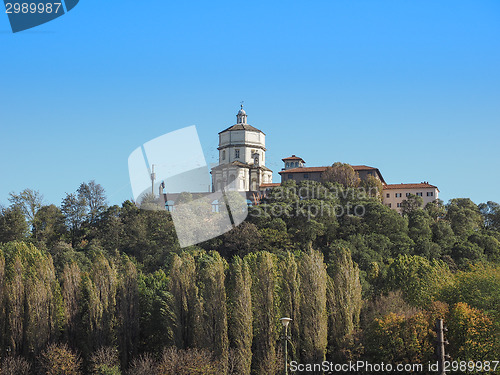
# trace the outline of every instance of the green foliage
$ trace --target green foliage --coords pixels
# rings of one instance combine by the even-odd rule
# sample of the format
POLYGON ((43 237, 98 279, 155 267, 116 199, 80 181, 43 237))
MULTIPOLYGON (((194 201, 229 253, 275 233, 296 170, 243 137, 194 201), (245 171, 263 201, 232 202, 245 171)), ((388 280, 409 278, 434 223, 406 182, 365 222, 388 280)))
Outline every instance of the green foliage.
POLYGON ((484 361, 497 356, 500 351, 499 329, 493 323, 492 319, 477 309, 472 308, 465 303, 459 301, 451 310, 448 319, 448 325, 449 331, 448 335, 450 343, 450 352, 455 360, 467 360, 474 357, 474 361, 484 361))
POLYGON ((430 303, 434 298, 438 292, 439 288, 449 283, 451 279, 451 275, 447 266, 444 262, 436 260, 429 261, 425 258, 418 256, 401 255, 392 262, 389 267, 387 277, 387 285, 391 290, 401 289, 405 300, 412 305, 417 306, 424 306, 430 303))
POLYGON ((249 375, 251 370, 252 354, 252 343, 253 337, 252 322, 253 318, 252 313, 252 299, 251 292, 252 282, 247 262, 236 256, 232 261, 229 275, 228 296, 229 339, 231 348, 234 348, 235 366, 235 372, 244 375, 249 375))
POLYGON ((392 363, 424 363, 431 359, 434 351, 432 341, 429 337, 429 325, 423 313, 417 313, 408 317, 394 313, 390 313, 380 318, 376 318, 366 331, 366 339, 365 344, 367 358, 374 360, 392 363))
POLYGON ((478 208, 470 199, 463 198, 451 199, 447 206, 447 210, 446 219, 450 221, 452 229, 457 236, 462 237, 466 237, 483 226, 482 216, 478 208))
POLYGON ((362 301, 361 286, 358 266, 352 260, 350 250, 343 248, 337 248, 332 255, 328 267, 328 272, 330 276, 328 283, 329 327, 330 356, 340 356, 339 349, 351 344, 352 337, 359 323, 362 301))
POLYGON ((477 206, 468 199, 453 199, 447 206, 436 200, 421 210, 413 196, 404 217, 380 203, 379 199, 337 182, 289 181, 262 198, 261 205, 250 208, 250 218, 229 233, 181 251, 169 212, 141 210, 129 200, 120 206, 105 207, 103 192, 90 195, 91 184, 84 184, 60 209, 53 205, 43 206, 34 199, 22 199, 0 212, 0 277, 0 353, 11 352, 10 358, 31 361, 48 345, 61 342, 84 357, 85 369, 94 374, 137 374, 184 373, 271 374, 284 369, 280 317, 291 317, 289 358, 304 361, 321 361, 325 356, 335 361, 359 360, 419 362, 428 361, 434 341, 431 329, 437 316, 450 326, 450 348, 453 359, 474 355, 485 358, 498 351, 496 338, 500 328, 500 300, 498 204, 491 202, 477 206), (338 205, 352 209, 337 216, 332 209, 338 205), (362 216, 351 212, 356 204, 363 208, 362 216), (365 301, 361 322, 362 295, 365 301), (7 242, 15 238, 27 242, 7 242), (175 344, 178 349, 163 350, 175 344))
POLYGON ((28 225, 22 212, 21 208, 17 206, 15 206, 5 209, 0 207, 0 243, 6 243, 12 241, 20 241, 26 238, 28 231, 28 225))
POLYGON ((253 320, 253 341, 252 350, 253 354, 252 367, 256 374, 266 375, 273 372, 276 354, 275 351, 275 345, 277 337, 276 300, 276 275, 275 262, 271 254, 264 252, 259 252, 248 255, 246 259, 250 267, 252 279, 252 298, 253 320))
POLYGON ((199 260, 202 264, 199 271, 200 296, 202 301, 202 309, 201 322, 202 332, 201 336, 197 341, 199 346, 208 350, 213 353, 219 361, 222 375, 227 372, 228 350, 228 331, 225 280, 225 275, 226 263, 217 252, 213 251, 203 255, 199 260))
POLYGON ((300 286, 300 337, 299 348, 301 360, 305 363, 322 362, 325 358, 327 343, 327 321, 326 298, 327 279, 326 266, 323 261, 323 256, 317 251, 312 250, 302 255, 299 264, 300 286))
POLYGON ((500 265, 486 265, 480 264, 475 265, 464 271, 460 271, 454 275, 452 283, 443 287, 441 291, 441 297, 451 305, 461 302, 491 315, 495 320, 500 321, 500 265))
POLYGON ((176 346, 180 348, 187 348, 198 344, 202 336, 201 317, 201 311, 202 307, 199 295, 199 289, 196 283, 197 276, 196 271, 196 265, 193 256, 187 253, 183 253, 180 257, 175 255, 170 272, 170 283, 169 290, 173 297, 173 311, 175 315, 175 326, 176 330, 175 334, 176 346))
POLYGON ((322 178, 324 182, 336 182, 341 184, 346 187, 356 187, 360 184, 360 179, 358 173, 353 169, 351 165, 343 163, 337 162, 332 165, 332 166, 327 168, 322 174, 322 178))

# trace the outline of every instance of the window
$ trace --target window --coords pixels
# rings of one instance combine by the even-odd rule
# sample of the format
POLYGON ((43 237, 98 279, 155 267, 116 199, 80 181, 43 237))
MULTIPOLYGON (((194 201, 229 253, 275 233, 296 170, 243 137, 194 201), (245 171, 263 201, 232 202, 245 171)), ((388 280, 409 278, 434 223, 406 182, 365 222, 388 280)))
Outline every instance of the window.
POLYGON ((390 202, 387 206, 388 206, 390 209, 392 205, 391 204, 390 202))
POLYGON ((226 155, 226 151, 224 150, 223 149, 222 156, 222 160, 225 160, 226 155))
POLYGON ((409 197, 411 194, 412 193, 406 193, 406 197, 409 197))
POLYGON ((240 150, 239 149, 235 149, 235 158, 239 158, 240 156, 240 150))
POLYGON ((401 207, 401 203, 397 203, 397 207, 400 208, 401 207))
POLYGON ((433 192, 427 192, 427 196, 433 196, 433 192))
POLYGON ((398 197, 402 197, 402 193, 395 193, 395 197, 398 198, 398 197))
POLYGON ((303 176, 304 179, 308 179, 309 177, 307 173, 306 172, 303 176))
POLYGON ((421 192, 417 192, 416 195, 422 197, 423 195, 423 193, 421 192))
POLYGON ((286 163, 286 168, 289 168, 289 162, 286 163))
POLYGON ((390 198, 390 193, 387 193, 386 196, 388 198, 390 198))

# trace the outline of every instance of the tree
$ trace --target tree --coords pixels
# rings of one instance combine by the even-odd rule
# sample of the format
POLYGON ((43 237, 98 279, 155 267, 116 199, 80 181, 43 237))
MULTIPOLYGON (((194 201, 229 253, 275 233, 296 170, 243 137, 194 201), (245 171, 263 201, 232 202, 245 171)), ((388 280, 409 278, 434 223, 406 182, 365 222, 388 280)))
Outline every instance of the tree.
POLYGON ((300 295, 300 283, 299 268, 296 260, 296 256, 291 252, 287 252, 278 264, 279 278, 278 280, 279 286, 280 317, 290 317, 292 320, 289 324, 288 332, 294 345, 290 347, 291 354, 291 358, 296 358, 296 349, 300 341, 300 324, 300 304, 301 300, 300 295))
POLYGON ((449 352, 455 360, 467 360, 474 357, 474 361, 484 361, 494 357, 500 352, 500 344, 498 326, 496 328, 491 318, 486 315, 478 309, 472 308, 465 303, 459 302, 451 309, 447 324, 449 331, 448 335, 450 343, 449 352))
POLYGON ((367 197, 377 198, 381 201, 382 201, 383 195, 382 197, 383 191, 383 185, 381 181, 376 177, 372 175, 368 175, 365 179, 360 182, 360 186, 362 187, 367 197))
POLYGON ((327 279, 326 266, 323 261, 323 256, 318 252, 313 250, 303 254, 299 264, 300 284, 300 292, 301 296, 300 303, 300 355, 302 362, 307 363, 322 362, 325 358, 327 343, 327 324, 326 295, 327 279))
POLYGON ((229 275, 228 302, 229 334, 230 346, 234 348, 235 364, 235 373, 243 375, 250 375, 252 358, 252 349, 251 351, 253 337, 252 324, 252 301, 251 290, 252 282, 247 262, 239 257, 234 257, 231 266, 229 275))
POLYGON ((329 265, 328 270, 331 279, 328 286, 329 324, 329 337, 331 349, 331 355, 335 355, 342 348, 351 344, 352 337, 359 323, 360 315, 362 304, 361 286, 358 266, 352 260, 350 250, 343 248, 337 248, 332 255, 329 265))
POLYGON ((500 265, 489 265, 477 264, 464 271, 459 271, 454 275, 452 283, 443 287, 440 294, 443 299, 451 305, 461 302, 465 303, 469 306, 480 310, 492 316, 498 321, 500 321, 500 265))
POLYGON ((200 261, 203 265, 199 273, 200 283, 200 294, 203 301, 202 318, 202 323, 203 333, 199 340, 201 347, 205 348, 212 352, 221 364, 221 374, 227 373, 228 351, 228 337, 227 314, 225 280, 225 270, 226 266, 225 262, 217 252, 213 251, 202 256, 200 261))
POLYGON ((4 246, 5 262, 6 317, 7 331, 5 344, 11 348, 13 354, 36 355, 50 341, 58 338, 58 334, 62 327, 63 311, 62 299, 51 258, 30 244, 14 242, 4 246))
POLYGON ((117 284, 118 283, 116 270, 113 264, 108 261, 102 254, 96 254, 90 274, 84 274, 81 281, 82 285, 81 289, 82 293, 82 323, 84 331, 85 340, 84 344, 84 353, 88 354, 103 346, 111 346, 115 343, 116 316, 115 312, 116 306, 117 284))
POLYGON ((173 259, 169 276, 170 284, 169 290, 173 297, 173 310, 175 315, 176 323, 175 341, 178 348, 186 348, 194 346, 199 343, 202 335, 201 318, 201 303, 199 297, 199 290, 196 284, 197 277, 195 260, 189 253, 183 253, 181 257, 175 255, 173 259))
POLYGON ((32 225, 32 232, 33 236, 38 243, 42 243, 49 247, 53 245, 63 237, 66 232, 65 221, 65 217, 59 208, 52 204, 52 205, 41 207, 36 213, 32 225))
POLYGON ((67 342, 73 347, 77 347, 78 342, 79 328, 80 319, 81 299, 80 289, 81 283, 81 274, 80 269, 76 263, 74 262, 65 265, 61 277, 62 295, 65 307, 65 330, 64 335, 67 342))
POLYGON ((452 229, 457 236, 464 238, 471 234, 483 226, 483 219, 477 206, 468 198, 451 199, 447 206, 447 212, 446 219, 450 221, 452 229))
POLYGON ((102 347, 93 353, 90 359, 90 373, 93 375, 121 375, 120 366, 118 355, 118 350, 114 347, 102 347))
POLYGON ((5 286, 6 282, 5 271, 5 260, 3 254, 3 252, 0 247, 0 331, 2 334, 0 337, 0 351, 4 350, 5 331, 6 327, 5 306, 5 300, 7 296, 5 294, 5 286))
POLYGON ((275 347, 277 336, 276 326, 277 322, 276 318, 275 297, 276 280, 274 259, 270 253, 265 252, 251 253, 246 258, 250 266, 252 278, 252 293, 253 323, 253 340, 252 351, 253 355, 252 366, 256 374, 265 375, 273 373, 276 356, 275 347))
POLYGON ((322 180, 325 182, 337 182, 343 185, 344 187, 353 188, 358 186, 360 182, 359 174, 353 169, 351 165, 344 163, 336 162, 330 167, 325 170, 322 175, 322 180))
POLYGON ((88 183, 82 183, 78 189, 78 197, 81 201, 85 201, 87 205, 87 215, 91 224, 94 224, 99 215, 105 211, 107 205, 106 200, 105 192, 104 188, 93 180, 88 183))
POLYGON ((403 216, 407 216, 409 215, 416 210, 422 208, 423 204, 423 198, 412 194, 410 194, 407 198, 401 202, 401 212, 403 216))
POLYGON ((407 363, 423 363, 432 359, 433 351, 433 342, 429 335, 430 328, 425 316, 421 311, 411 316, 407 316, 390 313, 381 318, 377 318, 370 324, 365 333, 365 341, 366 355, 372 362, 407 363))
POLYGON ((139 339, 139 300, 138 279, 137 270, 134 264, 127 258, 125 258, 121 275, 118 287, 117 305, 118 319, 118 340, 121 356, 121 362, 124 369, 129 363, 130 359, 134 357, 137 353, 137 346, 139 339))
POLYGON ((146 274, 140 273, 138 276, 140 315, 140 328, 139 332, 140 336, 141 352, 158 352, 164 347, 174 345, 174 331, 180 328, 176 326, 176 315, 174 312, 174 297, 170 292, 169 281, 163 270, 159 270, 151 274, 146 274))
POLYGON ((261 241, 261 236, 258 229, 253 223, 244 222, 223 235, 223 243, 222 252, 226 259, 230 258, 235 255, 241 256, 242 257, 258 248, 261 241))
POLYGON ((86 208, 87 202, 83 196, 78 196, 74 194, 66 194, 66 197, 62 200, 61 210, 64 215, 65 219, 67 225, 70 230, 71 240, 74 248, 81 234, 80 232, 84 221, 86 217, 86 208))
POLYGON ((488 201, 487 203, 482 203, 478 205, 479 210, 482 216, 483 216, 484 226, 487 229, 491 229, 500 232, 500 204, 492 201, 488 201))
POLYGON ((31 375, 31 365, 27 360, 22 357, 18 356, 8 356, 2 359, 0 370, 0 374, 5 375, 31 375))
POLYGON ((414 306, 424 306, 430 303, 438 293, 440 288, 451 282, 451 274, 446 264, 440 260, 429 260, 420 256, 401 255, 392 262, 388 269, 387 277, 386 281, 388 289, 393 290, 401 289, 405 300, 410 304, 414 306))
POLYGON ((21 210, 18 206, 14 206, 6 209, 0 208, 0 243, 4 242, 4 243, 12 241, 20 241, 26 238, 28 231, 28 226, 26 222, 25 218, 21 210))
POLYGON ((424 208, 424 209, 435 222, 437 222, 439 218, 444 218, 446 214, 446 208, 443 203, 442 199, 438 199, 433 201, 426 204, 424 208))
POLYGON ((217 360, 210 351, 196 348, 184 350, 172 347, 164 350, 163 355, 158 365, 158 375, 217 375, 221 374, 221 367, 217 360))
POLYGON ((25 216, 26 220, 30 226, 33 224, 35 217, 38 211, 43 205, 43 195, 39 191, 35 191, 30 189, 26 189, 18 194, 11 192, 9 200, 13 206, 19 207, 22 212, 25 216))
POLYGON ((65 345, 52 344, 40 355, 40 361, 43 372, 46 375, 80 375, 81 359, 65 345))

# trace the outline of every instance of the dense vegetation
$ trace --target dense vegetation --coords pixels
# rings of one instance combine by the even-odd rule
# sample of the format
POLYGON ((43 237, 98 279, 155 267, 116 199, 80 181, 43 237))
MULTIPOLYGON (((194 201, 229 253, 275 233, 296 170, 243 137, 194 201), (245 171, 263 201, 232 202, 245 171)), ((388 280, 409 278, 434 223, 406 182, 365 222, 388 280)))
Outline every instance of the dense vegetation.
POLYGON ((447 351, 454 360, 497 360, 500 352, 500 206, 493 202, 477 205, 468 199, 454 199, 445 205, 439 201, 421 207, 420 197, 409 196, 401 215, 383 205, 377 197, 337 183, 291 182, 271 191, 258 206, 250 207, 248 219, 230 232, 202 244, 180 250, 172 221, 167 211, 142 210, 130 201, 108 208, 103 188, 95 182, 83 183, 75 194, 68 194, 59 207, 45 204, 39 193, 28 189, 11 197, 11 205, 0 210, 0 374, 253 374, 272 375, 283 368, 282 331, 279 317, 292 317, 290 357, 303 363, 327 359, 339 362, 360 359, 376 362, 426 363, 434 360, 434 319, 443 317, 449 329, 447 351))

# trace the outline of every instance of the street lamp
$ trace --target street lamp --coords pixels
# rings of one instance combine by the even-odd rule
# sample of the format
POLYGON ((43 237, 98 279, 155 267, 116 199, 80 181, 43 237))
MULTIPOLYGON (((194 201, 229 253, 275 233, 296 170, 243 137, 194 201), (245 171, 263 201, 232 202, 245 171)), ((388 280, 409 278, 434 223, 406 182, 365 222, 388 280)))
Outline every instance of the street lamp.
POLYGON ((288 369, 287 350, 287 342, 290 338, 287 334, 287 330, 289 323, 293 320, 290 318, 284 317, 280 319, 283 325, 285 331, 284 336, 284 343, 285 363, 285 375, 289 374, 288 373, 288 369))

